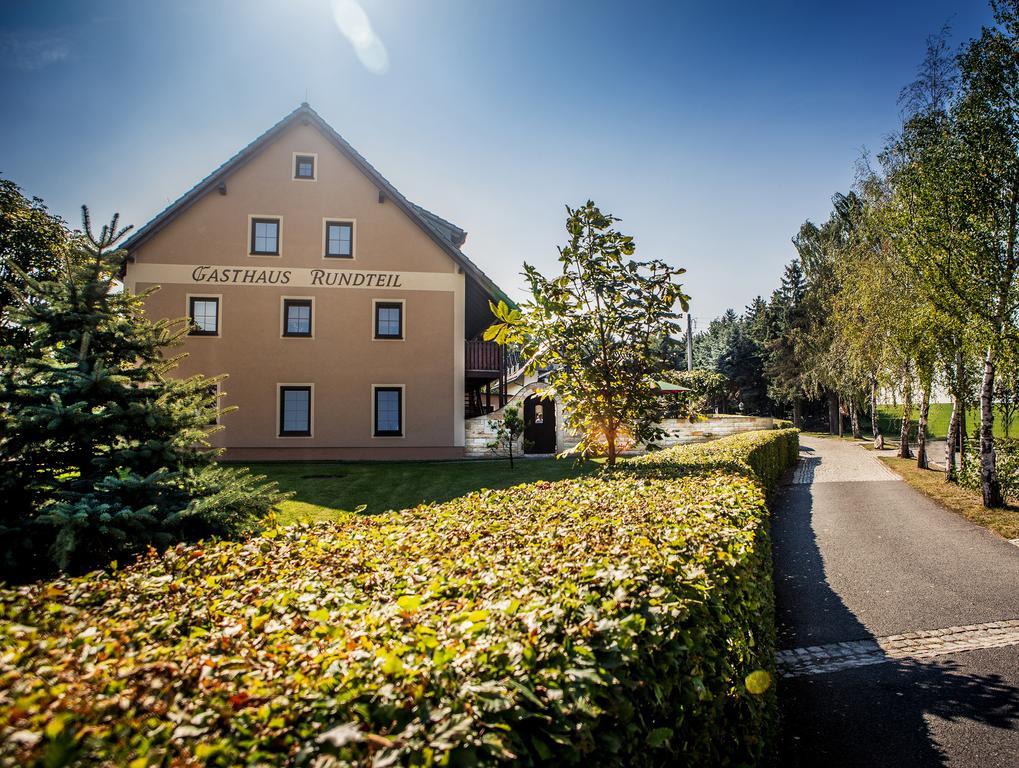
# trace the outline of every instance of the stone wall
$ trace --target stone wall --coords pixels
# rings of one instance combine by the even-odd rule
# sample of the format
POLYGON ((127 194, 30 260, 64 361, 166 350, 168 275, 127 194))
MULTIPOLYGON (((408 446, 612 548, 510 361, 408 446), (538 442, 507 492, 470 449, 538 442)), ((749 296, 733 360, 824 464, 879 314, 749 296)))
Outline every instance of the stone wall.
MULTIPOLYGON (((494 451, 489 447, 495 440, 496 430, 488 425, 490 420, 501 420, 502 412, 501 410, 489 415, 465 420, 465 456, 469 458, 499 457, 508 455, 505 450, 494 451)), ((514 446, 514 455, 523 454, 521 436, 514 446)))
MULTIPOLYGON (((704 420, 692 423, 684 419, 670 419, 662 422, 661 426, 669 434, 657 444, 662 448, 691 443, 704 442, 740 432, 772 429, 775 421, 770 417, 737 416, 733 415, 711 415, 704 420)), ((495 439, 495 429, 489 426, 489 421, 502 419, 502 409, 488 415, 465 420, 465 457, 472 458, 506 456, 505 450, 496 453, 488 447, 495 439)), ((573 448, 579 441, 579 436, 567 432, 563 427, 561 404, 556 401, 557 444, 560 452, 573 448)), ((522 409, 522 401, 535 390, 531 387, 526 387, 511 399, 509 405, 519 405, 522 409)), ((514 455, 523 454, 522 439, 514 446, 514 455)))

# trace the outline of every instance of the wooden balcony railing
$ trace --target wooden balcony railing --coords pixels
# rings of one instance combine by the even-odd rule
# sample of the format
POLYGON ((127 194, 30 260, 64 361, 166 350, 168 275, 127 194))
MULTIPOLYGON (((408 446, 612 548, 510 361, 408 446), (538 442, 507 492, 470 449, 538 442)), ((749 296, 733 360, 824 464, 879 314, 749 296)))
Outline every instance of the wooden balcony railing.
POLYGON ((484 374, 491 373, 493 379, 503 373, 505 358, 503 348, 498 343, 475 340, 467 340, 466 344, 465 357, 465 369, 467 373, 484 374))
POLYGON ((465 346, 465 416, 470 418, 490 413, 493 409, 503 407, 507 401, 507 360, 504 348, 496 343, 477 340, 467 340, 465 346), (496 392, 492 392, 494 383, 496 392))

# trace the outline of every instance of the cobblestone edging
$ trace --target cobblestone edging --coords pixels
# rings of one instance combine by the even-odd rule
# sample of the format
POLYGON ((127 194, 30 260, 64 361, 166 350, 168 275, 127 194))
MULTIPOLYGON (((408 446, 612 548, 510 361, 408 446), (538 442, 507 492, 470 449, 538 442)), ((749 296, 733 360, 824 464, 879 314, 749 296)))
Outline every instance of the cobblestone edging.
POLYGON ((1019 645, 1019 619, 919 631, 865 640, 835 643, 780 651, 777 655, 777 665, 781 676, 792 677, 826 673, 895 660, 918 659, 982 649, 1019 645))

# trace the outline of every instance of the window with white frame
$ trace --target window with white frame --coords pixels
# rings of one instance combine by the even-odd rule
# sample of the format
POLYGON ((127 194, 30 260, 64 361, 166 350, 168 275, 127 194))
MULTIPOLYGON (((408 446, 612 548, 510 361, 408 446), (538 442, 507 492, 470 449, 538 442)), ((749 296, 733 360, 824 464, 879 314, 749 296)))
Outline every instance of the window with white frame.
POLYGON ((403 306, 402 302, 375 302, 375 331, 374 335, 376 339, 403 339, 403 306))
POLYGON ((295 159, 294 179, 315 179, 315 156, 307 154, 296 154, 295 159))
POLYGON ((251 255, 279 255, 279 242, 280 220, 276 218, 258 218, 254 217, 251 219, 250 250, 251 255))
POLYGON ((219 297, 207 297, 191 296, 189 300, 188 314, 191 324, 189 335, 196 336, 217 336, 219 332, 219 297))
POLYGON ((375 437, 402 436, 403 432, 402 424, 403 410, 403 389, 399 387, 380 386, 374 388, 374 433, 375 437))
POLYGON ((298 386, 288 386, 280 386, 279 393, 280 411, 279 432, 280 436, 311 436, 311 387, 302 385, 298 386))
POLYGON ((283 306, 283 336, 292 337, 312 337, 312 299, 284 299, 283 306))
POLYGON ((326 221, 325 226, 325 256, 331 258, 353 258, 353 222, 335 221, 326 221))

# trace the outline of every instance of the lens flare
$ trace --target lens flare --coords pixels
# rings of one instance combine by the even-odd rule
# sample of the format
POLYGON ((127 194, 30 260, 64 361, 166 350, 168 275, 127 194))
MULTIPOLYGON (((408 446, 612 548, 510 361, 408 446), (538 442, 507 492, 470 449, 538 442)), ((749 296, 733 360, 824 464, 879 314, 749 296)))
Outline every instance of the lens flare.
POLYGON ((367 13, 357 0, 333 0, 332 5, 333 18, 340 32, 346 37, 353 47, 358 58, 366 69, 375 74, 383 74, 388 70, 389 64, 388 55, 385 47, 374 31, 367 13))

